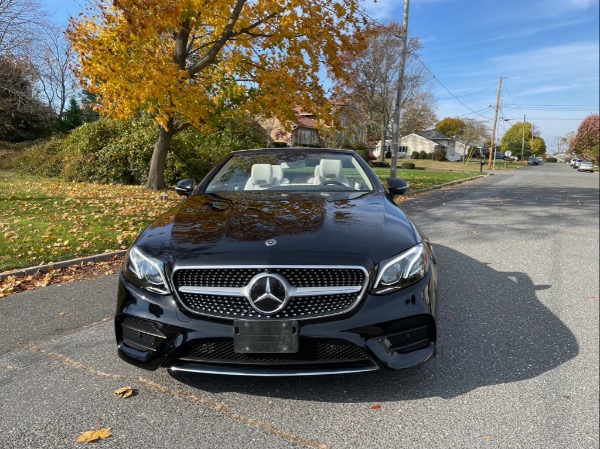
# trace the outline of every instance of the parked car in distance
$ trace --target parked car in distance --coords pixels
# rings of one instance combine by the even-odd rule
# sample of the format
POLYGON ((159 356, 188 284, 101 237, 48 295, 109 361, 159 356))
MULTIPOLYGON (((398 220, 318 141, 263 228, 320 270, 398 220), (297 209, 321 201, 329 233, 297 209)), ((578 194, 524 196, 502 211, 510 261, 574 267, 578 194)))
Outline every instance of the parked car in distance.
POLYGON ((577 169, 579 165, 579 163, 583 160, 579 159, 573 159, 571 163, 572 168, 577 169))
POLYGON ((585 161, 581 161, 578 166, 578 171, 586 171, 593 172, 594 170, 594 164, 591 162, 585 161))
POLYGON ((536 157, 530 157, 528 161, 528 165, 539 165, 539 163, 536 157))
POLYGON ((430 242, 392 200, 409 189, 406 181, 389 178, 385 188, 364 159, 351 150, 284 148, 238 151, 225 158, 197 185, 190 179, 177 182, 176 191, 187 198, 145 229, 128 251, 119 278, 115 330, 118 353, 122 359, 141 368, 227 375, 271 376, 302 376, 402 369, 431 360, 437 352, 437 262, 430 242))

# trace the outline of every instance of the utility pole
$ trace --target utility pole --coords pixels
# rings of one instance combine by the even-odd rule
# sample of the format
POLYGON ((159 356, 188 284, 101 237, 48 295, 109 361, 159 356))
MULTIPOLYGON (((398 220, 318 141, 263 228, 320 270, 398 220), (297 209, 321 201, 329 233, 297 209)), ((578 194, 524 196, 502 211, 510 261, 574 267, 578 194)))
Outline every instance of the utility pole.
POLYGON ((526 116, 524 113, 524 117, 522 131, 522 145, 521 160, 521 164, 523 163, 524 155, 524 151, 525 133, 525 126, 526 116))
POLYGON ((399 135, 400 109, 403 92, 405 66, 407 51, 408 22, 409 10, 409 0, 405 0, 403 23, 402 48, 398 84, 393 118, 392 131, 392 141, 391 150, 392 154, 391 163, 390 178, 397 178, 397 165, 398 147, 399 135))
POLYGON ((496 106, 495 110, 495 114, 492 133, 490 153, 489 157, 488 170, 492 170, 492 160, 494 152, 495 144, 497 122, 501 92, 502 82, 502 75, 499 80, 499 85, 498 89, 496 106))

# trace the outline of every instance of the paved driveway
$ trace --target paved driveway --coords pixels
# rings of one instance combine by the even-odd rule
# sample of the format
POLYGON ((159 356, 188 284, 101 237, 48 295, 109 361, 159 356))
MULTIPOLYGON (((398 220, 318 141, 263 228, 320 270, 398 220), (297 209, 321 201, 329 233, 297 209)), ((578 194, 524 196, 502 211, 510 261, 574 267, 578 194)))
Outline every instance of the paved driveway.
POLYGON ((401 205, 433 240, 440 263, 440 354, 432 363, 393 374, 377 373, 317 378, 263 379, 186 375, 170 376, 166 371, 146 372, 130 366, 116 358, 111 320, 117 276, 20 293, 0 301, 0 448, 57 448, 82 447, 74 441, 83 431, 110 426, 113 436, 95 444, 98 448, 296 448, 301 447, 362 448, 599 448, 598 273, 599 175, 576 172, 563 163, 522 169, 410 199, 401 205), (137 395, 124 400, 115 397, 113 390, 131 384, 137 395))

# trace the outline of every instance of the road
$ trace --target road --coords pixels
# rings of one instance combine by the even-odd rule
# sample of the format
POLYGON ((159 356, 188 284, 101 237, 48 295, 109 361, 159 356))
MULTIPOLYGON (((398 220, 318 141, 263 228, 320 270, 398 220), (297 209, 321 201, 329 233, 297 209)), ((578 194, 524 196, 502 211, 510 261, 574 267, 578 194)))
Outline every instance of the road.
POLYGON ((165 370, 147 373, 117 359, 111 319, 116 289, 116 276, 19 293, 0 301, 0 448, 58 448, 83 447, 75 441, 83 431, 111 427, 112 436, 94 444, 99 448, 485 448, 599 448, 599 174, 578 173, 565 164, 548 164, 505 173, 406 200, 401 206, 432 239, 439 261, 440 304, 439 309, 440 353, 433 362, 396 373, 374 373, 314 378, 264 379, 186 375, 171 376, 165 370), (127 385, 133 386, 135 396, 120 400, 112 391, 127 385))

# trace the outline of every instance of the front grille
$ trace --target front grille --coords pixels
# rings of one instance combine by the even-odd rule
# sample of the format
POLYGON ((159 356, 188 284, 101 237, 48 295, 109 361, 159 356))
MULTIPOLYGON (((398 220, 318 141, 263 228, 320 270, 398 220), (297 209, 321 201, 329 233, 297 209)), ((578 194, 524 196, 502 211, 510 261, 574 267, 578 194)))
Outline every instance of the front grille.
POLYGON ((259 319, 264 318, 281 318, 302 319, 317 318, 330 315, 345 313, 353 309, 358 303, 367 281, 366 270, 360 267, 265 267, 209 268, 182 268, 175 271, 173 281, 179 299, 187 310, 203 315, 228 319, 249 318, 259 319), (350 289, 354 286, 356 291, 299 295, 290 298, 285 308, 273 314, 263 314, 254 309, 242 290, 248 287, 254 277, 263 273, 275 274, 284 278, 293 289, 328 288, 350 289), (221 289, 238 290, 237 295, 228 291, 219 294, 209 291, 182 291, 185 287, 190 288, 221 289))
POLYGON ((321 339, 301 339, 299 345, 299 351, 295 353, 274 354, 238 353, 234 352, 233 339, 219 339, 217 340, 202 340, 191 345, 181 354, 177 356, 178 360, 193 362, 228 363, 253 364, 291 364, 318 364, 364 362, 368 363, 369 359, 361 348, 341 340, 321 339))

